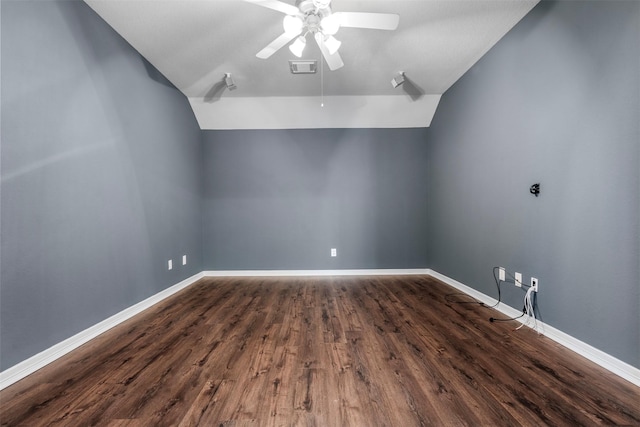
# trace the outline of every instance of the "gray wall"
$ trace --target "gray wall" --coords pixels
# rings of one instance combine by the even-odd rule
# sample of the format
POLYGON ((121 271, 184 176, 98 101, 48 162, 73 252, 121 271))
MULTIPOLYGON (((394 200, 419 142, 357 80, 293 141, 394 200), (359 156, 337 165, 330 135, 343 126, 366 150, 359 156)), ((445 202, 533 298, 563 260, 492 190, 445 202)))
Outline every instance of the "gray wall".
MULTIPOLYGON (((544 321, 636 367, 640 367, 640 297, 639 293, 640 125, 640 3, 633 1, 597 2, 542 2, 444 95, 429 132, 429 234, 431 246, 428 258, 430 267, 490 295, 496 294, 491 267, 499 265, 540 279, 539 308, 544 321), (540 181, 543 191, 538 199, 528 193, 529 185, 540 181)), ((521 308, 523 292, 506 286, 506 301, 514 307, 521 308)))
POLYGON ((201 134, 185 98, 158 75, 142 58, 84 3, 77 1, 1 1, 2 60, 2 169, 1 204, 0 369, 5 369, 201 270, 201 203, 202 199, 201 134), (179 265, 168 273, 166 262, 171 258, 179 265), (186 268, 176 261, 183 254, 189 255, 186 268))
MULTIPOLYGON (((430 267, 489 294, 495 293, 490 269, 496 264, 540 278, 539 307, 544 321, 634 365, 639 366, 640 185, 638 48, 640 11, 637 2, 543 2, 444 96, 431 129, 199 132, 185 99, 81 1, 1 1, 2 38, 2 119, 0 223, 0 366, 2 370, 203 269, 306 269, 430 267), (530 183, 542 182, 542 194, 538 199, 527 193, 530 183), (183 253, 190 258, 186 268, 176 262, 183 253), (172 257, 177 267, 168 273, 165 262, 172 257), (330 247, 338 248, 338 258, 329 258, 330 247)), ((522 292, 506 286, 505 301, 519 308, 522 292)))
POLYGON ((206 131, 204 141, 204 268, 209 269, 291 269, 426 268, 427 235, 426 230, 427 201, 426 196, 427 182, 425 129, 366 130, 362 129, 329 129, 324 130, 252 131, 206 131), (331 247, 337 248, 338 257, 330 258, 331 247))

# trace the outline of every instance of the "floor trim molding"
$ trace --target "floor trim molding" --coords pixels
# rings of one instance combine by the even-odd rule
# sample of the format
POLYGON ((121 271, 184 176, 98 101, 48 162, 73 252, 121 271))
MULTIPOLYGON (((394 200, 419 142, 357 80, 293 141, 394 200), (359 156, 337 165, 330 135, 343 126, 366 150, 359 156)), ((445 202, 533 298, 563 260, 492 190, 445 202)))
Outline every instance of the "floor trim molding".
POLYGON ((302 277, 319 276, 371 276, 394 275, 427 275, 430 269, 346 269, 344 270, 225 270, 203 271, 204 277, 294 277, 298 276, 302 277))
MULTIPOLYGON (((544 335, 567 348, 575 352, 635 385, 640 387, 640 369, 626 363, 586 343, 581 341, 562 331, 540 321, 538 321, 538 332, 544 335)), ((482 293, 464 284, 435 271, 429 269, 426 274, 451 286, 488 305, 493 305, 497 303, 497 300, 482 293)), ((521 311, 502 303, 495 308, 502 313, 509 317, 515 317, 521 315, 521 311)), ((518 319, 522 324, 524 320, 518 319)))
MULTIPOLYGON (((351 270, 245 270, 203 271, 144 300, 49 348, 0 373, 0 391, 31 374, 108 330, 196 282, 203 277, 237 277, 334 276, 428 275, 449 285, 488 305, 494 305, 497 300, 447 276, 430 269, 353 269, 351 270)), ((538 322, 539 332, 615 374, 640 387, 640 370, 543 322, 538 322)), ((509 317, 517 317, 521 312, 503 303, 495 308, 509 317)))
POLYGON ((198 273, 138 303, 131 306, 61 342, 5 370, 0 373, 0 391, 33 373, 103 333, 187 287, 196 282, 203 277, 203 273, 198 273))

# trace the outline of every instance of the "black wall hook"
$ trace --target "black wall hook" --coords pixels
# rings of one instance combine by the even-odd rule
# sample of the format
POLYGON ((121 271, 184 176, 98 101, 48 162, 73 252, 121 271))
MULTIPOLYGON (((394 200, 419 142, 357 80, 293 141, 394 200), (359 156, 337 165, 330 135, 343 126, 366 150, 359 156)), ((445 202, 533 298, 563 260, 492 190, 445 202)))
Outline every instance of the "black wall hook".
POLYGON ((530 186, 530 193, 535 195, 537 198, 540 192, 540 183, 536 183, 530 186))

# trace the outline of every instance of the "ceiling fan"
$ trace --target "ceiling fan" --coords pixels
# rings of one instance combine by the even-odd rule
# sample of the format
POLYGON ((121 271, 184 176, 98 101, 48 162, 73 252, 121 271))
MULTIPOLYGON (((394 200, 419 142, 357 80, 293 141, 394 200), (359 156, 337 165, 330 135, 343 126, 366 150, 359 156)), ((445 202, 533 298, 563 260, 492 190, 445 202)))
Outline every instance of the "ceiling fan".
POLYGON ((289 48, 294 55, 301 57, 306 44, 306 36, 311 33, 324 57, 330 70, 340 69, 344 64, 338 50, 341 44, 334 36, 341 27, 347 27, 386 30, 396 30, 400 17, 396 14, 353 12, 332 12, 330 0, 296 0, 296 6, 277 0, 244 0, 244 1, 275 10, 286 15, 283 20, 284 33, 278 37, 255 55, 264 60, 295 39, 289 48))

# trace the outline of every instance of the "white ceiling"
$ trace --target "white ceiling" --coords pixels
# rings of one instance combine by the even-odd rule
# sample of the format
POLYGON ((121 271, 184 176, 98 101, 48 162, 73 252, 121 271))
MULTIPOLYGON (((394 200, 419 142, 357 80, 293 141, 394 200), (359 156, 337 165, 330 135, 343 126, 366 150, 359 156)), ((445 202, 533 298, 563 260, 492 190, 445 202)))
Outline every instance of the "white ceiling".
MULTIPOLYGON (((188 97, 201 129, 337 128, 429 127, 441 95, 537 4, 538 0, 333 0, 332 11, 396 13, 401 17, 396 31, 342 28, 335 37, 343 42, 340 51, 345 66, 335 71, 324 70, 313 75, 291 75, 288 60, 296 59, 285 46, 267 60, 256 58, 255 54, 282 33, 282 13, 240 0, 84 0, 88 4, 182 92, 188 97), (405 71, 408 81, 394 90, 390 82, 396 71, 405 71), (229 92, 222 83, 224 73, 231 73, 238 89, 229 92)), ((301 59, 321 59, 319 49, 309 42, 301 59)), ((295 0, 282 0, 293 5, 295 0)))

